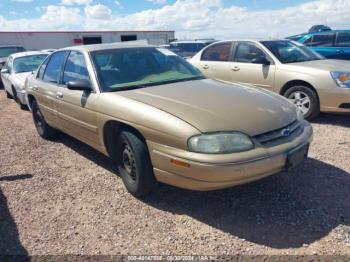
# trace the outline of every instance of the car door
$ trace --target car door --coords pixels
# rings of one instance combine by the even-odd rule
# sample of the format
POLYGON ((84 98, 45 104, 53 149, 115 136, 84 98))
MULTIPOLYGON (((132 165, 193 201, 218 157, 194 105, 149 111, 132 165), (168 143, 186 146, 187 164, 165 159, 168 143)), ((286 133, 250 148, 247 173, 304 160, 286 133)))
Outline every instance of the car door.
POLYGON ((67 82, 82 79, 90 80, 90 74, 87 67, 86 59, 83 53, 76 51, 71 51, 68 56, 65 64, 60 85, 58 87, 56 95, 57 99, 57 104, 60 120, 60 124, 66 132, 83 141, 89 144, 99 145, 97 122, 97 114, 95 110, 97 101, 99 94, 95 91, 91 91, 71 90, 67 88, 67 82))
POLYGON ((10 75, 12 74, 13 70, 13 58, 11 57, 9 57, 3 68, 8 70, 8 72, 6 73, 2 73, 2 80, 4 88, 8 92, 12 95, 13 95, 12 88, 11 89, 10 75))
POLYGON ((28 88, 34 95, 45 118, 49 125, 61 129, 59 123, 56 100, 56 96, 58 85, 60 78, 64 62, 68 53, 67 51, 60 51, 54 53, 45 60, 40 67, 35 78, 30 81, 28 88))
POLYGON ((230 81, 234 82, 238 82, 246 84, 250 84, 255 86, 265 88, 269 90, 273 91, 274 86, 275 74, 275 65, 273 60, 256 43, 247 41, 236 42, 233 54, 233 60, 230 64, 230 81))
POLYGON ((338 50, 334 47, 335 33, 324 33, 320 34, 317 34, 313 35, 310 42, 306 43, 307 46, 311 47, 311 49, 329 59, 335 59, 339 50, 338 50))
POLYGON ((350 60, 350 31, 346 31, 348 32, 338 32, 336 36, 335 43, 335 47, 337 54, 335 58, 338 59, 350 60))
POLYGON ((232 48, 232 42, 230 41, 228 42, 221 42, 211 45, 204 50, 201 55, 199 62, 196 62, 196 65, 203 74, 209 78, 227 81, 230 81, 230 68, 229 61, 231 56, 232 48))

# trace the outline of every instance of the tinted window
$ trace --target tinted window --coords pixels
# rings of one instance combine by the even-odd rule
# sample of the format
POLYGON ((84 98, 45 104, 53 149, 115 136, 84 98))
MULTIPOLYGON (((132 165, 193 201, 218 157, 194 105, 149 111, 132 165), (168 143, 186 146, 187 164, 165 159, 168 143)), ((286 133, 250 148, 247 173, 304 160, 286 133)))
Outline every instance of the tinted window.
POLYGON ((238 62, 247 63, 254 63, 255 60, 261 60, 258 58, 265 57, 266 57, 265 53, 260 49, 258 47, 251 43, 242 43, 238 44, 235 55, 234 61, 238 62))
POLYGON ((65 84, 70 81, 81 79, 85 79, 89 80, 89 76, 86 65, 84 55, 78 52, 74 51, 72 51, 68 57, 65 67, 65 68, 63 76, 63 84, 65 84))
POLYGON ((281 41, 275 40, 277 41, 263 41, 261 42, 265 47, 269 49, 277 59, 283 63, 287 63, 302 62, 309 61, 325 59, 322 56, 302 44, 290 41, 286 41, 282 40, 281 41))
POLYGON ((195 68, 185 60, 175 54, 169 50, 160 48, 132 48, 114 49, 95 51, 91 53, 92 60, 98 76, 99 82, 104 92, 118 91, 130 88, 145 88, 149 86, 159 85, 168 83, 188 81, 203 78, 202 74, 195 68))
POLYGON ((22 47, 19 47, 13 46, 11 47, 0 47, 0 57, 7 57, 14 53, 22 52, 26 50, 22 47))
POLYGON ((175 43, 170 45, 170 49, 174 52, 197 52, 201 50, 205 45, 204 43, 175 43))
POLYGON ((334 34, 321 34, 319 35, 315 35, 312 37, 312 41, 311 46, 318 47, 331 47, 333 44, 334 34))
POLYGON ((44 73, 43 80, 48 82, 57 83, 58 83, 60 74, 62 67, 64 61, 66 56, 66 52, 57 52, 52 55, 46 67, 46 69, 44 73))
POLYGON ((228 42, 224 43, 219 43, 211 46, 206 49, 202 54, 201 60, 204 61, 224 61, 226 62, 230 60, 230 56, 232 43, 228 42))
POLYGON ((39 69, 38 71, 37 78, 42 79, 44 73, 48 62, 50 59, 51 58, 47 58, 43 63, 39 69))
POLYGON ((312 45, 311 44, 312 37, 311 36, 307 38, 306 38, 303 43, 304 45, 308 46, 312 45))
POLYGON ((338 33, 336 41, 336 46, 341 47, 350 47, 350 32, 341 32, 343 33, 338 33))
POLYGON ((14 60, 14 70, 16 73, 27 72, 35 71, 42 62, 42 61, 48 56, 43 54, 41 55, 34 55, 22 57, 20 57, 14 60))

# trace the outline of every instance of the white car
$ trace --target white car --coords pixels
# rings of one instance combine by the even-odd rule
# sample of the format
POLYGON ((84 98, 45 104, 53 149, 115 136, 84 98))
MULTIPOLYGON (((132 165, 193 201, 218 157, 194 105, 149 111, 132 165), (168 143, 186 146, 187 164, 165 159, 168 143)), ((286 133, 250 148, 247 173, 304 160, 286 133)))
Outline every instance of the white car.
POLYGON ((10 55, 7 60, 5 65, 1 70, 1 78, 3 83, 4 89, 6 93, 8 98, 12 98, 20 105, 21 109, 25 109, 27 104, 25 85, 26 78, 34 71, 36 71, 39 66, 43 61, 49 54, 48 52, 36 51, 32 51, 30 52, 23 52, 10 55))

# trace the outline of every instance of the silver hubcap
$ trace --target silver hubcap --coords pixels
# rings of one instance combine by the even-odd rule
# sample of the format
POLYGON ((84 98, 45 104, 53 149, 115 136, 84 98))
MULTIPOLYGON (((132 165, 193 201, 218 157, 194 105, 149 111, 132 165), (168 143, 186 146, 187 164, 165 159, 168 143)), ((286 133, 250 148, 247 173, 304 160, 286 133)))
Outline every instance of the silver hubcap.
POLYGON ((311 105, 311 101, 308 95, 305 93, 301 91, 298 91, 294 92, 288 96, 288 99, 300 109, 303 114, 304 115, 305 115, 310 111, 311 105))

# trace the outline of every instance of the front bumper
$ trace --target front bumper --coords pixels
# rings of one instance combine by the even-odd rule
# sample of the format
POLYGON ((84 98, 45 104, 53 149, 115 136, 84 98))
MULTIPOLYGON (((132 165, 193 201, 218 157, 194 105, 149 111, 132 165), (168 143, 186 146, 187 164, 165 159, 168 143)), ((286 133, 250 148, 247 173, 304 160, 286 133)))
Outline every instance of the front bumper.
POLYGON ((26 105, 28 104, 27 99, 27 94, 26 90, 20 89, 15 90, 17 91, 17 97, 19 100, 21 104, 26 105))
POLYGON ((278 145, 271 148, 257 148, 250 151, 239 153, 220 155, 211 155, 194 153, 179 149, 172 148, 149 141, 147 143, 149 148, 155 176, 158 181, 183 188, 195 190, 212 190, 229 187, 254 181, 279 172, 285 169, 287 162, 287 154, 292 150, 306 145, 310 143, 312 139, 312 126, 306 122, 303 125, 303 132, 297 137, 289 142, 278 145), (171 160, 181 161, 190 164, 186 167, 172 164, 171 160))
POLYGON ((350 104, 350 88, 345 88, 335 87, 337 88, 331 88, 326 90, 328 91, 323 91, 321 95, 322 95, 321 100, 321 106, 320 110, 323 112, 338 113, 350 113, 350 108, 345 107, 344 105, 349 104, 350 104))

